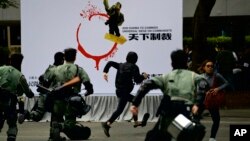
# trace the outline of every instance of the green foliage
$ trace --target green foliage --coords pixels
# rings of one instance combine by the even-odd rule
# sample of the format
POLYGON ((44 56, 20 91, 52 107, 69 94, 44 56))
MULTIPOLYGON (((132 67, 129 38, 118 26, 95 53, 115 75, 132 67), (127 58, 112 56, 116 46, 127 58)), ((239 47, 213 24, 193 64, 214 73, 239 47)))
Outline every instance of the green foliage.
MULTIPOLYGON (((231 37, 223 36, 220 36, 216 37, 207 37, 207 40, 208 46, 212 47, 216 49, 221 46, 228 47, 232 44, 232 39, 231 37)), ((192 46, 192 37, 184 37, 183 40, 183 45, 186 46, 184 45, 192 46)), ((245 46, 246 46, 250 47, 250 35, 246 35, 245 38, 245 46)))
MULTIPOLYGON (((217 37, 207 37, 207 41, 208 45, 216 47, 217 46, 219 45, 217 44, 225 44, 232 43, 232 38, 230 37, 223 36, 219 36, 217 37)), ((184 37, 183 40, 183 44, 192 44, 192 37, 184 37)), ((250 37, 249 35, 249 39, 250 41, 250 37)))
POLYGON ((248 36, 245 36, 245 42, 249 44, 250 44, 250 35, 246 35, 248 36))
POLYGON ((192 43, 192 37, 183 37, 183 44, 186 45, 191 45, 192 43))
POLYGON ((217 37, 208 37, 207 39, 208 43, 214 44, 221 43, 231 43, 232 42, 232 38, 231 37, 219 36, 217 37))
POLYGON ((0 8, 5 9, 11 7, 18 8, 19 7, 19 3, 15 0, 0 0, 0 8))
MULTIPOLYGON (((219 36, 217 37, 208 37, 207 39, 208 43, 212 44, 219 43, 230 43, 232 42, 232 38, 230 37, 223 36, 219 36)), ((192 37, 184 37, 183 40, 184 43, 191 44, 192 40, 192 37)), ((246 43, 250 43, 250 35, 246 35, 245 37, 245 41, 246 43)))

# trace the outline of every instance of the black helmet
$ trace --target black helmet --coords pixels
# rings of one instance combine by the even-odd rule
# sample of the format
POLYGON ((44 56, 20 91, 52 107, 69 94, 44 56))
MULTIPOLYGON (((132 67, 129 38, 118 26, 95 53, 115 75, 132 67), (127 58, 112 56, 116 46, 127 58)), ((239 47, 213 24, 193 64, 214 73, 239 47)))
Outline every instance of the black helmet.
POLYGON ((54 56, 54 64, 55 66, 62 65, 64 62, 64 53, 60 52, 56 52, 54 56))

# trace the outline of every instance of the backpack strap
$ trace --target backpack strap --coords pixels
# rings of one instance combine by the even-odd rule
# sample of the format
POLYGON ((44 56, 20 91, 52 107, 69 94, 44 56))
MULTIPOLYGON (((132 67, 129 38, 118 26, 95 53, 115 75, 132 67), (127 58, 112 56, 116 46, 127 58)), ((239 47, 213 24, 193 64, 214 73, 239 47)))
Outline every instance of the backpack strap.
POLYGON ((78 76, 79 68, 79 67, 76 63, 75 65, 77 69, 76 72, 75 77, 78 76))

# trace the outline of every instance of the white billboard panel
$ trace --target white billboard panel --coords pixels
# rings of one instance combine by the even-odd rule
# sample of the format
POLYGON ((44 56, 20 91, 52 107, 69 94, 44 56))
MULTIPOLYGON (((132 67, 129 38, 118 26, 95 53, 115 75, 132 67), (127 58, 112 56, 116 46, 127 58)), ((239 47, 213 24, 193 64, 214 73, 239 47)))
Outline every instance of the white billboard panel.
MULTIPOLYGON (((102 0, 21 0, 21 22, 22 52, 24 56, 22 69, 31 87, 35 92, 39 76, 44 72, 48 65, 53 63, 53 57, 55 52, 62 51, 66 48, 71 47, 76 48, 78 52, 76 64, 84 68, 89 75, 94 86, 94 90, 96 95, 100 94, 113 95, 115 91, 115 69, 111 69, 109 73, 109 82, 107 83, 103 78, 103 69, 108 60, 120 62, 125 62, 126 54, 130 51, 134 51, 138 53, 139 58, 137 64, 140 68, 140 72, 146 72, 150 74, 160 74, 168 72, 171 70, 170 54, 172 50, 178 49, 182 48, 182 0, 137 0, 133 1, 129 0, 119 0, 122 5, 121 11, 124 15, 125 22, 119 27, 120 33, 128 40, 123 44, 119 44, 108 40, 104 38, 105 34, 109 32, 108 26, 104 24, 108 18, 102 0)), ((109 0, 110 7, 118 1, 113 0, 109 0)), ((133 92, 137 91, 136 87, 133 92)))

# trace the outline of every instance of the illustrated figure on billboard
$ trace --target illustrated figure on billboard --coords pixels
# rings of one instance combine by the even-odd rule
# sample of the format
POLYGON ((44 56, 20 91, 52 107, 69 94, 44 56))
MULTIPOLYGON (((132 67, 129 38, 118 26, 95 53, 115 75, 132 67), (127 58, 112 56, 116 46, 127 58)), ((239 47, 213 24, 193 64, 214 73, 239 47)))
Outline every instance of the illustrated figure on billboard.
POLYGON ((109 33, 105 34, 105 39, 112 40, 110 41, 116 42, 122 44, 125 42, 126 42, 126 40, 124 36, 121 36, 118 25, 119 26, 121 26, 123 24, 124 20, 124 16, 120 11, 122 6, 120 2, 116 2, 115 4, 110 7, 109 6, 108 0, 103 0, 103 1, 105 8, 106 11, 109 16, 109 18, 105 23, 105 25, 109 25, 109 33))

